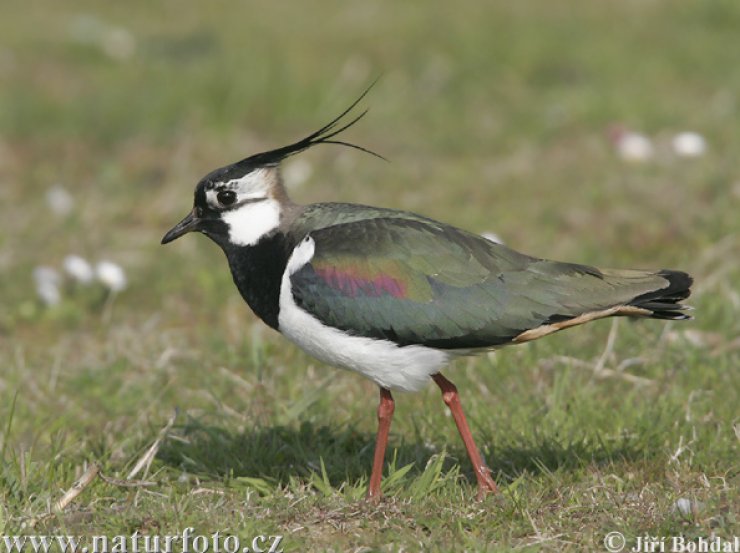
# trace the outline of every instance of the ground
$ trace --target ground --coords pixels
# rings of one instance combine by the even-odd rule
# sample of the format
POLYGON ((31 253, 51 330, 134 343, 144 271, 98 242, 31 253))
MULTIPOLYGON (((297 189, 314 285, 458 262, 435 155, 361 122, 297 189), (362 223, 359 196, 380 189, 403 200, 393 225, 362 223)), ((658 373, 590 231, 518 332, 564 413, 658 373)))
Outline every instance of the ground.
POLYGON ((0 23, 0 526, 0 534, 179 535, 189 526, 201 535, 281 536, 284 551, 509 551, 603 551, 607 533, 622 532, 630 548, 639 536, 730 537, 738 534, 740 405, 740 190, 736 40, 740 11, 737 2, 455 2, 428 2, 423 8, 391 2, 238 3, 46 2, 5 6, 0 23), (296 201, 350 201, 413 210, 477 232, 496 232, 508 245, 532 255, 609 267, 685 269, 695 275, 693 322, 605 320, 481 357, 459 361, 445 373, 458 386, 475 435, 502 491, 476 503, 473 475, 454 425, 434 386, 414 395, 398 394, 384 483, 385 500, 377 506, 363 502, 372 457, 377 391, 370 382, 311 360, 257 320, 238 297, 221 252, 203 236, 188 236, 164 248, 158 240, 189 209, 196 180, 216 167, 299 138, 330 120, 378 75, 380 80, 364 103, 370 114, 345 137, 390 159, 390 164, 349 149, 326 145, 289 160, 283 174, 296 201), (125 270, 128 285, 117 293, 64 280, 59 304, 47 308, 37 296, 32 274, 39 265, 59 268, 70 253, 95 261, 109 258, 125 270), (622 128, 645 134, 655 143, 649 160, 622 160, 614 143, 622 128), (682 158, 671 148, 674 134, 695 131, 707 140, 704 155, 682 158), (66 494, 86 471, 91 481, 75 497, 66 494))

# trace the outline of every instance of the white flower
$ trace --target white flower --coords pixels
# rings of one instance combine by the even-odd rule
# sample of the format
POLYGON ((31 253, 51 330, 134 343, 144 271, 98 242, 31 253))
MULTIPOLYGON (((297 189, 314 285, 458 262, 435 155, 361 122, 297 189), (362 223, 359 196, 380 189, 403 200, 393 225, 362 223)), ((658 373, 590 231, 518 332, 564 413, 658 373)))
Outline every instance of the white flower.
POLYGON ((68 27, 68 33, 71 39, 82 44, 97 46, 110 58, 120 61, 129 60, 136 52, 136 39, 129 30, 111 25, 94 15, 83 14, 72 19, 68 27))
POLYGON ((654 151, 653 145, 649 138, 642 134, 631 132, 627 132, 617 141, 617 151, 621 158, 627 161, 640 162, 645 161, 653 157, 654 151))
POLYGON ((94 278, 95 274, 93 269, 89 262, 83 258, 77 255, 67 255, 63 262, 63 266, 66 273, 73 279, 81 284, 90 284, 94 278))
POLYGON ((609 137, 619 157, 626 161, 633 162, 643 162, 651 159, 654 155, 654 147, 652 141, 646 136, 637 132, 629 130, 619 123, 611 126, 608 132, 609 137))
POLYGON ((122 61, 129 59, 134 55, 136 48, 136 41, 132 34, 127 30, 123 28, 110 28, 105 31, 102 38, 101 45, 104 52, 110 57, 117 60, 122 61))
POLYGON ((59 273, 54 268, 46 266, 37 266, 33 272, 33 278, 36 283, 40 283, 49 282, 58 285, 61 280, 59 273))
POLYGON ((42 302, 48 306, 53 306, 59 304, 61 300, 61 294, 58 286, 49 282, 42 283, 37 283, 36 290, 37 293, 42 302))
POLYGON ((74 206, 74 200, 70 193, 65 188, 59 184, 56 184, 49 189, 46 194, 46 200, 49 207, 56 215, 63 216, 68 215, 72 210, 74 206))
POLYGON ((57 305, 61 300, 61 295, 59 287, 60 279, 59 273, 53 268, 45 266, 39 266, 34 269, 33 276, 36 286, 36 292, 42 302, 49 306, 57 305))
POLYGON ((98 280, 113 292, 119 292, 125 289, 127 284, 126 274, 120 266, 110 261, 105 260, 100 262, 96 265, 95 272, 98 280))
POLYGON ((675 135, 672 140, 672 147, 675 153, 681 157, 699 157, 706 153, 707 146, 706 141, 703 136, 695 132, 682 132, 675 135))

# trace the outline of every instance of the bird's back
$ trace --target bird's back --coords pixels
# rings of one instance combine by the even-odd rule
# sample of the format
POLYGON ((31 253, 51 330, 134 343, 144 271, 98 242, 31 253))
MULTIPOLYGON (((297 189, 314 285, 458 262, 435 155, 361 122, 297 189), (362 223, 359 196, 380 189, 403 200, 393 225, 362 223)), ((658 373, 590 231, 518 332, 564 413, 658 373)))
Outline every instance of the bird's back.
POLYGON ((613 315, 685 319, 678 302, 688 296, 691 279, 683 272, 667 271, 602 270, 584 265, 551 261, 527 256, 482 237, 412 213, 351 204, 315 204, 304 208, 291 222, 289 231, 295 243, 309 234, 315 245, 313 257, 291 276, 292 293, 297 304, 325 324, 357 336, 389 340, 401 345, 420 345, 449 350, 483 349, 529 340, 593 319, 613 315))

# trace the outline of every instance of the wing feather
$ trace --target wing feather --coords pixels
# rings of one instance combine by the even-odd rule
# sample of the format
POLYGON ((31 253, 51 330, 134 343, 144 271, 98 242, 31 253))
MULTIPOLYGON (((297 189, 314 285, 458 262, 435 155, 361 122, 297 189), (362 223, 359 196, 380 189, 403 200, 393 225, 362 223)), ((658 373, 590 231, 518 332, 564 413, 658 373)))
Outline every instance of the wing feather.
POLYGON ((355 335, 392 340, 402 345, 418 344, 447 349, 489 348, 513 342, 522 332, 558 321, 573 319, 584 314, 626 304, 633 298, 660 288, 659 275, 638 271, 602 271, 588 266, 554 262, 527 256, 473 234, 434 221, 393 216, 351 221, 320 228, 309 233, 315 242, 315 256, 291 277, 292 292, 296 303, 324 323, 355 335))

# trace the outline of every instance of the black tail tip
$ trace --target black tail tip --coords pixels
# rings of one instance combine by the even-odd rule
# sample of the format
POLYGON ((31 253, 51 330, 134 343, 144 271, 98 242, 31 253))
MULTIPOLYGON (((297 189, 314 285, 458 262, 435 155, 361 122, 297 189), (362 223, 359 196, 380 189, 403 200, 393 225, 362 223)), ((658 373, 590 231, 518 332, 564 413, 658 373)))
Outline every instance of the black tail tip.
POLYGON ((675 320, 689 320, 694 318, 683 312, 692 308, 679 303, 690 296, 693 279, 687 272, 664 269, 655 274, 667 280, 668 285, 637 297, 630 304, 653 312, 650 317, 658 319, 675 320))
POLYGON ((662 297, 669 298, 674 298, 677 300, 682 300, 688 298, 691 293, 691 287, 693 284, 693 278, 687 273, 682 271, 663 269, 656 274, 668 280, 669 286, 659 291, 662 297))

